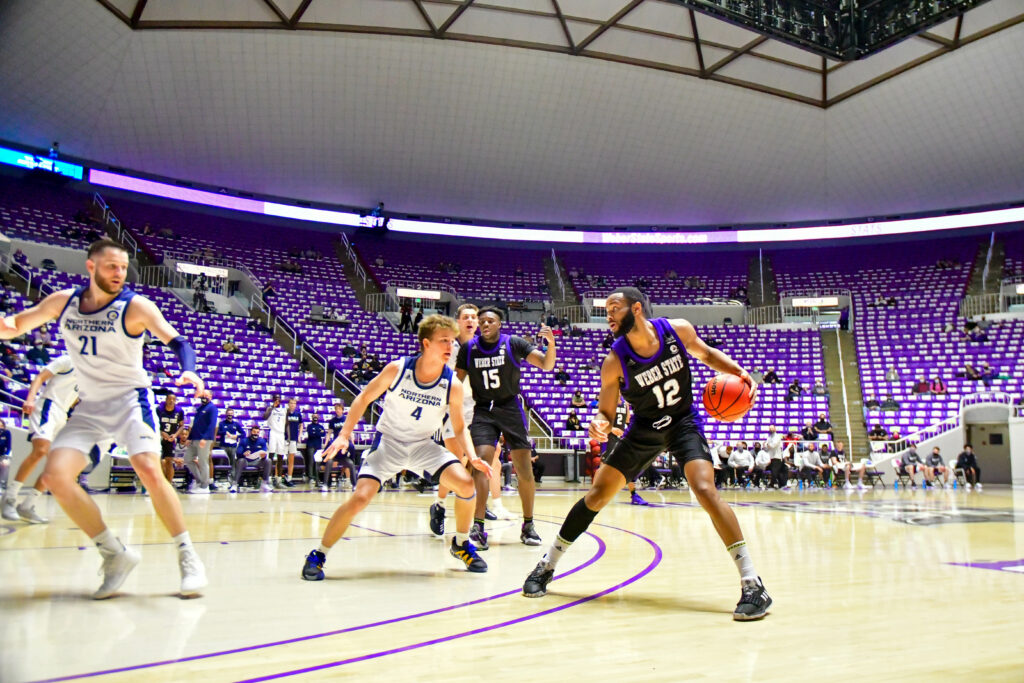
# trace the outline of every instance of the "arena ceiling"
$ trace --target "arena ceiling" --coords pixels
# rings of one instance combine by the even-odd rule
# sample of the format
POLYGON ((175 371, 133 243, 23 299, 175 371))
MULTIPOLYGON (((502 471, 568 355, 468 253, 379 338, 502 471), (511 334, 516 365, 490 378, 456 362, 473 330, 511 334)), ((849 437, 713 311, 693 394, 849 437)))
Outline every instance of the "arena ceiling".
POLYGON ((9 0, 0 5, 0 139, 42 147, 57 138, 68 154, 134 170, 252 192, 351 206, 372 206, 382 199, 390 210, 426 215, 574 225, 707 225, 877 215, 1024 200, 1024 126, 1024 8, 1019 0, 993 0, 867 59, 839 64, 672 3, 654 0, 9 0))
POLYGON ((836 62, 676 3, 663 0, 217 0, 96 0, 133 29, 254 29, 326 31, 403 36, 481 43, 545 51, 615 62, 722 82, 825 108, 919 65, 1023 21, 1024 7, 1018 0, 991 1, 890 48, 875 57, 855 62, 836 62))

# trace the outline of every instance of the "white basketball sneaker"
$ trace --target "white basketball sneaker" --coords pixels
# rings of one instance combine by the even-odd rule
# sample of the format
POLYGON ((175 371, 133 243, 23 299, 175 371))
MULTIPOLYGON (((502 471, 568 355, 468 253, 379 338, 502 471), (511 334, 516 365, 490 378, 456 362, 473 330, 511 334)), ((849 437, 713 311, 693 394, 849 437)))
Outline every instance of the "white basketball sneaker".
POLYGON ((199 595, 201 591, 208 583, 204 566, 193 548, 189 547, 179 551, 179 563, 181 575, 181 596, 186 597, 194 597, 199 595))
POLYGON ((93 599, 101 600, 111 597, 123 583, 129 574, 141 560, 140 554, 126 547, 121 553, 108 554, 101 551, 103 562, 98 573, 104 577, 103 584, 93 593, 93 599))
POLYGON ((0 513, 3 519, 11 521, 21 521, 21 518, 16 509, 16 500, 5 497, 4 496, 2 504, 2 513, 0 513))
POLYGON ((44 524, 49 522, 49 520, 40 516, 36 511, 32 502, 28 500, 17 506, 16 510, 21 519, 32 524, 44 524))
POLYGON ((515 514, 508 510, 499 499, 493 506, 493 511, 498 520, 513 520, 517 518, 515 514))

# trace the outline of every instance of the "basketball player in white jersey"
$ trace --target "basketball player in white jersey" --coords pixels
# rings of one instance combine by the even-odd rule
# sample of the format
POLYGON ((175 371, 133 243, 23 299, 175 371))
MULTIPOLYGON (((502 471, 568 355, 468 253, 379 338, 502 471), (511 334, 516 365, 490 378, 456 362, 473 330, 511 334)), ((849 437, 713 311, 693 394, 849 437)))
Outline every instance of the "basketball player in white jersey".
POLYGON ((18 469, 13 481, 9 483, 2 504, 2 517, 8 520, 22 520, 32 523, 48 523, 34 509, 36 498, 47 491, 40 476, 34 487, 28 490, 26 498, 20 505, 16 505, 17 497, 24 483, 36 466, 48 453, 54 437, 66 423, 69 411, 78 399, 78 384, 70 356, 64 355, 51 361, 35 377, 29 387, 22 411, 30 420, 29 438, 32 445, 31 452, 18 469))
POLYGON ((96 443, 111 439, 127 448, 133 468, 150 495, 154 509, 178 547, 182 597, 197 596, 208 580, 186 529, 180 501, 160 469, 158 430, 149 375, 144 371, 142 361, 143 336, 147 331, 175 351, 183 370, 176 383, 193 385, 198 393, 205 387, 195 371, 195 354, 189 343, 169 324, 154 303, 124 287, 129 265, 128 252, 119 244, 104 238, 89 245, 86 267, 90 276, 89 285, 52 293, 35 306, 1 321, 0 339, 13 339, 56 318, 79 382, 80 401, 64 428, 55 436, 41 480, 73 522, 95 542, 103 559, 103 583, 92 597, 100 600, 113 595, 140 560, 139 554, 125 546, 106 526, 98 506, 75 480, 88 462, 87 455, 96 443))
POLYGON ((273 394, 271 403, 266 408, 264 412, 264 421, 268 430, 268 453, 274 468, 273 486, 280 488, 291 487, 290 482, 284 485, 279 477, 280 469, 285 457, 286 451, 285 429, 287 412, 287 407, 282 401, 281 394, 273 394))
MULTIPOLYGON (((450 420, 446 421, 442 432, 442 436, 445 446, 467 466, 469 456, 476 453, 472 448, 472 440, 467 427, 472 421, 474 406, 472 391, 468 382, 463 382, 464 397, 463 402, 463 416, 467 426, 464 436, 465 441, 471 448, 469 455, 457 451, 458 443, 455 439, 450 420)), ((475 337, 478 327, 477 306, 470 303, 460 305, 456 312, 456 319, 459 329, 459 335, 454 345, 452 355, 447 364, 450 369, 455 370, 455 364, 459 348, 475 337)), ((444 537, 445 505, 449 490, 443 485, 439 485, 437 497, 429 511, 429 527, 436 537, 444 537)), ((494 514, 499 519, 512 519, 514 515, 502 505, 500 481, 498 477, 490 477, 490 496, 493 501, 494 514)))
POLYGON ((427 475, 436 474, 440 482, 456 494, 456 532, 450 548, 451 554, 465 564, 469 572, 484 573, 488 568, 469 539, 476 492, 473 479, 457 457, 433 439, 448 413, 458 453, 471 453, 469 465, 490 476, 490 467, 473 453, 464 439, 463 386, 446 363, 452 355, 454 340, 460 330, 453 319, 437 314, 424 318, 417 329, 421 354, 392 361, 355 397, 340 435, 325 449, 324 458, 347 449, 352 432, 368 407, 383 394, 387 393, 372 445, 363 459, 354 493, 335 512, 325 530, 320 547, 308 553, 301 575, 303 579, 313 581, 324 580, 323 566, 328 552, 343 535, 355 516, 366 507, 388 479, 404 470, 427 475))

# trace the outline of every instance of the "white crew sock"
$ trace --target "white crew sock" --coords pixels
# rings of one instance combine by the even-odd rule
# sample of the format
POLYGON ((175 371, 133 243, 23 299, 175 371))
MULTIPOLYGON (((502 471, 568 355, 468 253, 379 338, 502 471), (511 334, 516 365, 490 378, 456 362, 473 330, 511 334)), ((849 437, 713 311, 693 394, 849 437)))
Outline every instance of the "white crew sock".
POLYGON ((740 574, 741 581, 756 580, 758 575, 755 569, 745 541, 741 540, 727 547, 727 550, 734 561, 740 574))
POLYGON ((105 529, 91 539, 96 545, 102 554, 114 555, 125 551, 125 547, 119 539, 113 535, 109 529, 105 529))
POLYGON ((193 546, 188 530, 178 535, 173 537, 173 541, 179 552, 192 549, 193 546))
POLYGON ((25 503, 29 504, 33 503, 35 498, 41 495, 41 492, 34 488, 29 488, 26 493, 25 499, 26 497, 25 503))
POLYGON ((12 501, 15 501, 23 485, 23 483, 16 480, 9 482, 5 495, 5 498, 12 501))
POLYGON ((464 533, 456 532, 455 537, 455 545, 461 547, 465 542, 469 540, 469 533, 467 532, 464 533))
POLYGON ((446 498, 443 498, 439 496, 437 496, 435 502, 438 505, 443 508, 445 507, 446 503, 446 498))
POLYGON ((571 543, 564 540, 560 537, 556 536, 555 540, 542 558, 543 561, 549 569, 555 569, 558 562, 571 545, 571 543))
POLYGON ((321 544, 318 549, 325 557, 329 552, 332 546, 327 546, 321 543, 321 544))

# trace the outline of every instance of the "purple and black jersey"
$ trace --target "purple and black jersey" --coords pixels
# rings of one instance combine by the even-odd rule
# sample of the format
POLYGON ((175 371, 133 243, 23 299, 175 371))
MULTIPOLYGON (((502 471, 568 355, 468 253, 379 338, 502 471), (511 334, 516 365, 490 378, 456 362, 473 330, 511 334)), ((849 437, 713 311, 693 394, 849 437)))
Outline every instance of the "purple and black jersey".
POLYGON ((692 377, 685 347, 667 318, 657 318, 651 320, 659 339, 660 348, 653 357, 643 358, 634 352, 626 337, 617 338, 611 347, 620 361, 623 376, 620 380, 620 388, 623 398, 632 406, 635 418, 654 424, 668 416, 672 418, 667 424, 692 413, 692 377))
POLYGON ((474 338, 460 348, 455 368, 467 371, 476 405, 500 404, 519 396, 521 370, 529 354, 537 347, 520 337, 502 334, 494 345, 488 345, 479 337, 474 338))

